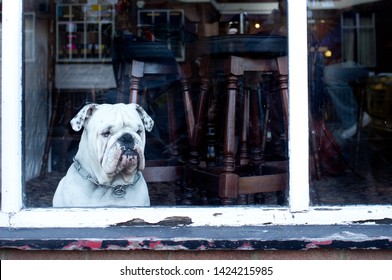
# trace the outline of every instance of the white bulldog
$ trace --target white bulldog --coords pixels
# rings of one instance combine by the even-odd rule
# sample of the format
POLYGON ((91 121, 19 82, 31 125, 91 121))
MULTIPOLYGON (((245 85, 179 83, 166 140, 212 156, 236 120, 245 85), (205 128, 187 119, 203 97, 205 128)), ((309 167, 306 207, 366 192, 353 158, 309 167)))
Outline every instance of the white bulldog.
POLYGON ((151 131, 154 123, 150 116, 138 104, 87 104, 81 110, 71 121, 71 125, 74 130, 78 131, 84 128, 74 162, 60 182, 54 195, 53 202, 53 207, 89 207, 122 206, 150 206, 150 201, 146 183, 141 172, 145 166, 144 150, 146 139, 145 131, 151 131))

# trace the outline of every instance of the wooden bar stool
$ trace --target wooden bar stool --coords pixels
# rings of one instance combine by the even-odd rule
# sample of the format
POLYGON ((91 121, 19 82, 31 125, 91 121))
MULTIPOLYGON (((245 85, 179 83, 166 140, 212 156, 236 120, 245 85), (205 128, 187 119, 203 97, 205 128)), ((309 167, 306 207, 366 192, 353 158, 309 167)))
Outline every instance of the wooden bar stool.
MULTIPOLYGON (((195 124, 191 146, 187 184, 184 190, 184 204, 192 204, 195 200, 196 187, 203 193, 208 192, 217 193, 223 204, 244 203, 246 195, 277 191, 282 193, 286 189, 288 182, 287 162, 271 163, 265 162, 263 156, 266 138, 266 127, 261 132, 261 125, 259 101, 257 91, 258 78, 249 79, 243 79, 249 84, 244 87, 243 109, 237 108, 239 103, 239 79, 248 73, 273 73, 278 81, 283 114, 285 135, 287 140, 288 122, 288 100, 287 79, 288 75, 287 62, 287 41, 285 37, 246 36, 238 35, 234 36, 211 37, 200 42, 199 49, 202 59, 200 74, 201 83, 199 105, 195 118, 195 124), (226 80, 226 105, 224 110, 225 118, 223 137, 223 165, 215 167, 203 167, 200 160, 200 147, 202 147, 205 136, 209 84, 212 76, 219 71, 224 72, 226 80), (238 145, 236 130, 236 113, 241 111, 242 127, 239 134, 240 152, 236 152, 238 145)), ((268 122, 267 115, 264 123, 268 122)), ((283 203, 281 198, 278 203, 283 203)), ((202 196, 202 201, 206 200, 202 196)))
MULTIPOLYGON (((180 81, 183 98, 186 124, 187 128, 188 138, 192 136, 194 124, 193 109, 190 88, 188 82, 190 75, 190 67, 186 64, 180 66, 176 61, 172 53, 166 46, 159 43, 147 41, 131 41, 121 47, 123 65, 119 68, 124 68, 128 69, 130 82, 128 103, 137 103, 143 106, 146 99, 141 97, 148 89, 142 88, 141 84, 142 80, 152 76, 165 78, 166 77, 180 81)), ((154 160, 146 161, 146 167, 143 173, 147 182, 182 181, 183 166, 178 163, 179 152, 177 143, 178 137, 177 131, 178 127, 174 102, 174 93, 169 90, 167 97, 168 131, 170 146, 170 158, 167 160, 154 160)), ((116 98, 118 102, 123 102, 120 95, 116 98)))

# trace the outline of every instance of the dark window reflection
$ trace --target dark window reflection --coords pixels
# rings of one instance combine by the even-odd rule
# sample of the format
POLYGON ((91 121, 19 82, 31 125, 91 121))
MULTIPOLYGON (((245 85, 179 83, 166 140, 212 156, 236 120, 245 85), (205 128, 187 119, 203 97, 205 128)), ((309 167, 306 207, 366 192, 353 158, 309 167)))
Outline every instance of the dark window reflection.
POLYGON ((345 0, 332 6, 320 1, 308 1, 309 61, 310 106, 312 119, 310 123, 311 135, 311 187, 313 204, 387 204, 392 202, 391 185, 391 170, 392 152, 390 143, 392 135, 391 115, 392 111, 392 58, 390 54, 392 38, 385 28, 391 23, 391 18, 386 11, 392 7, 390 1, 362 1, 359 5, 345 4, 345 0))
MULTIPOLYGON (((207 2, 106 0, 50 1, 26 0, 24 10, 25 81, 24 96, 25 112, 24 141, 26 207, 51 207, 54 193, 60 180, 70 167, 75 169, 74 157, 78 149, 82 131, 74 131, 69 123, 86 103, 138 103, 155 122, 152 132, 147 132, 145 151, 146 169, 142 170, 148 186, 151 205, 205 205, 240 204, 287 205, 288 183, 288 97, 286 1, 215 1, 207 2)), ((391 25, 391 1, 361 1, 357 6, 351 1, 308 1, 310 129, 310 177, 312 204, 391 204, 391 149, 389 144, 392 131, 391 116, 391 37, 387 27, 391 25)), ((98 178, 93 170, 83 167, 89 175, 98 178)), ((125 179, 116 173, 113 182, 125 179)))

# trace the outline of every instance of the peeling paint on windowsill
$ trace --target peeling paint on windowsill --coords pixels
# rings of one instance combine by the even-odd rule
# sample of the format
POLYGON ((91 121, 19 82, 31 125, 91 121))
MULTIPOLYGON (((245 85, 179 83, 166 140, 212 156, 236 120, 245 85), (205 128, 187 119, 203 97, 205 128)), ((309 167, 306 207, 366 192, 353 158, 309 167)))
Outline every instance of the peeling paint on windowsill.
POLYGON ((337 226, 278 226, 242 227, 240 231, 237 227, 199 227, 179 226, 175 227, 159 226, 127 226, 104 228, 88 228, 62 229, 58 228, 42 229, 8 229, 0 228, 0 248, 13 248, 23 250, 306 250, 318 248, 351 249, 392 249, 392 225, 347 225, 337 226))

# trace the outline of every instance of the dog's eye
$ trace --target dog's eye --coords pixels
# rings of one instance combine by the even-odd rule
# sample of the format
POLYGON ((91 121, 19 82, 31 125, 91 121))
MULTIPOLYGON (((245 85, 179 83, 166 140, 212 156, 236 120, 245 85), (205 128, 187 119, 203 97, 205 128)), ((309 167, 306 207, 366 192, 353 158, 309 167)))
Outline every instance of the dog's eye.
POLYGON ((104 138, 108 138, 111 134, 110 131, 104 131, 102 134, 102 135, 104 138))
POLYGON ((140 129, 136 132, 138 135, 141 135, 143 131, 140 129))

